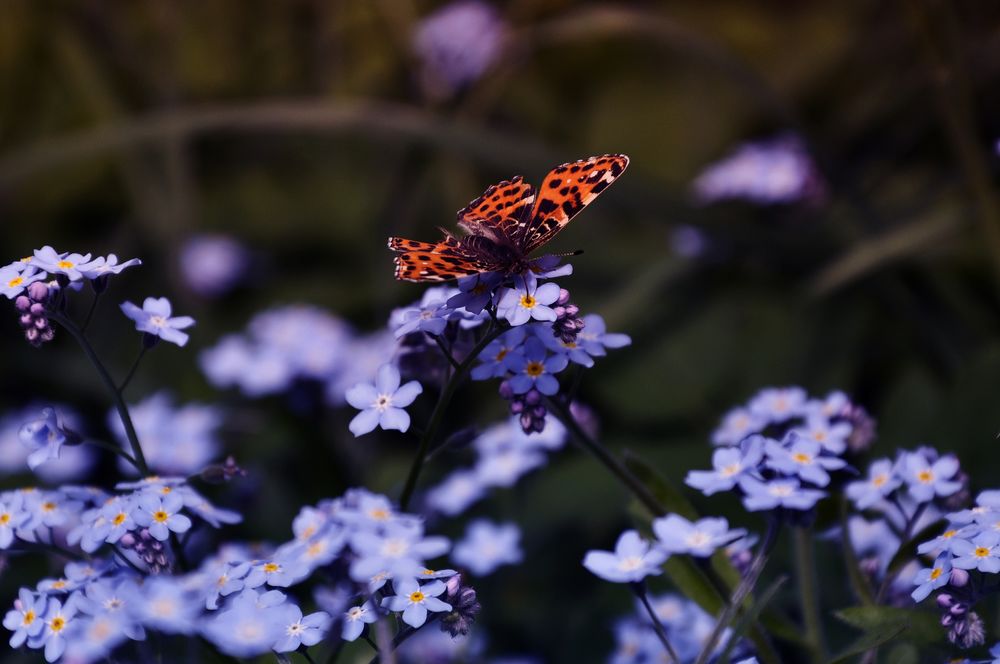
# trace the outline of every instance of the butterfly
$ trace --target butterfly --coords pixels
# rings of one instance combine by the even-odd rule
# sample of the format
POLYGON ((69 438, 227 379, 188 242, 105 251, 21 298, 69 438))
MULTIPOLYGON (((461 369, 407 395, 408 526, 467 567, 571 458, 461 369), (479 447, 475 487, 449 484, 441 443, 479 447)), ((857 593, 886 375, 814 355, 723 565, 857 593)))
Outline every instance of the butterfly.
POLYGON ((444 239, 438 242, 424 242, 397 237, 389 237, 388 248, 395 252, 395 279, 417 282, 438 282, 488 272, 499 272, 510 275, 521 274, 530 268, 528 255, 547 243, 585 207, 622 175, 629 163, 629 158, 621 153, 588 158, 560 165, 547 174, 538 193, 519 176, 493 185, 457 213, 458 225, 466 234, 460 237, 442 228, 444 239))

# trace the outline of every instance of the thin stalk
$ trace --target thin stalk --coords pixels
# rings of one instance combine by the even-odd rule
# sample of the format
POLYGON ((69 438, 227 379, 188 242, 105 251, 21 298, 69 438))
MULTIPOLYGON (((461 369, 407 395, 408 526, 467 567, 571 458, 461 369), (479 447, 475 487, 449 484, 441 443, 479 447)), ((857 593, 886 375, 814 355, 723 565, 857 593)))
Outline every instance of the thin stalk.
POLYGON ((109 442, 97 439, 86 439, 84 444, 89 444, 109 451, 120 457, 141 472, 141 470, 133 457, 119 446, 109 442))
POLYGON ((805 627, 805 637, 811 652, 811 657, 814 662, 821 662, 825 660, 825 642, 820 611, 815 554, 811 533, 807 528, 801 527, 795 529, 794 541, 795 545, 796 567, 805 627))
POLYGON ((666 508, 647 488, 644 484, 602 445, 587 434, 571 414, 567 406, 556 399, 546 398, 546 403, 553 414, 562 422, 576 442, 597 458, 599 462, 603 465, 655 516, 661 516, 668 512, 666 508))
POLYGON ((840 502, 839 516, 841 531, 841 547, 850 583, 859 600, 866 606, 874 604, 874 595, 868 580, 862 571, 850 535, 848 515, 849 515, 848 502, 841 497, 840 502))
MULTIPOLYGON (((393 652, 404 642, 420 630, 412 627, 408 627, 399 632, 392 641, 389 653, 393 652)), ((439 618, 440 614, 429 615, 423 627, 431 624, 439 618)), ((378 653, 370 660, 369 664, 378 664, 381 653, 378 653)))
POLYGON ((646 592, 645 585, 641 582, 631 583, 630 586, 646 610, 652 623, 655 632, 666 650, 671 661, 675 664, 680 664, 680 660, 672 646, 661 622, 650 603, 646 592))
POLYGON ((454 358, 449 350, 439 335, 428 335, 432 337, 453 369, 458 370, 460 365, 454 358))
POLYGON ((137 370, 141 361, 143 358, 147 350, 145 343, 140 346, 140 350, 131 367, 126 377, 117 389, 119 393, 124 394, 124 392, 137 370))
POLYGON ((459 364, 441 392, 437 403, 433 411, 428 425, 420 439, 417 452, 408 474, 407 479, 400 497, 400 509, 405 512, 413 495, 418 479, 427 456, 428 450, 431 442, 434 438, 443 420, 444 414, 459 384, 465 376, 472 364, 485 347, 498 336, 503 333, 504 329, 491 324, 483 338, 479 341, 466 358, 459 364))
POLYGON ((96 370, 109 393, 119 417, 122 422, 132 453, 136 466, 143 475, 149 475, 149 470, 131 418, 126 404, 114 381, 86 337, 72 320, 60 313, 51 312, 48 317, 60 324, 78 343, 96 370))
MULTIPOLYGON (((898 500, 896 502, 898 508, 903 515, 905 520, 905 524, 901 533, 899 533, 900 548, 909 545, 915 528, 917 523, 922 516, 926 508, 929 503, 923 503, 918 506, 910 516, 906 516, 905 510, 898 500)), ((878 589, 875 599, 875 604, 880 604, 884 598, 896 575, 887 569, 884 577, 878 589)))
POLYGON ((311 656, 308 652, 304 645, 298 652, 303 655, 303 656, 309 664, 316 664, 315 660, 311 656))
POLYGON ((84 321, 81 327, 81 332, 85 333, 87 330, 95 312, 100 298, 101 292, 95 291, 89 308, 85 316, 84 321))
POLYGON ((709 660, 717 646, 722 635, 736 616, 738 610, 746 598, 753 590, 766 564, 768 556, 776 541, 780 526, 780 521, 772 518, 768 523, 767 531, 752 560, 746 574, 734 591, 730 601, 722 612, 702 650, 694 664, 706 664, 709 660))

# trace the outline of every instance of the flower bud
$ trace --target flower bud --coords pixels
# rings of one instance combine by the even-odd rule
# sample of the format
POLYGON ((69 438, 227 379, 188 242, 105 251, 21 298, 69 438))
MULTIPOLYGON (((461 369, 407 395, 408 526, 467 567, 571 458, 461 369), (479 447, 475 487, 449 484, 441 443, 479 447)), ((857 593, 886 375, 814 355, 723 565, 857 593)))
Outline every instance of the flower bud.
POLYGON ((19 295, 15 300, 15 306, 18 311, 23 312, 28 312, 33 303, 28 297, 24 295, 19 295))
POLYGON ((949 585, 956 587, 963 587, 968 584, 970 577, 969 572, 963 569, 953 568, 951 571, 949 581, 949 585))
POLYGON ((42 303, 46 302, 49 296, 49 288, 45 283, 39 282, 34 282, 28 286, 27 291, 28 297, 32 300, 36 302, 42 303))

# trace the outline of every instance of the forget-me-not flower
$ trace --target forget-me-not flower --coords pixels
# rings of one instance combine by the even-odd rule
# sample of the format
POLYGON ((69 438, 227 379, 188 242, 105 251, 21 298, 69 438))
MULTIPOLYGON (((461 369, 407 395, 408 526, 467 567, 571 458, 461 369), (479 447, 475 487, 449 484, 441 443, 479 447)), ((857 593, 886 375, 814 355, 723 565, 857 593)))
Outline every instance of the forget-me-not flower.
POLYGON ((583 559, 583 565, 594 574, 606 580, 614 582, 638 582, 650 575, 657 575, 661 573, 660 566, 668 557, 667 553, 641 538, 636 530, 627 530, 618 537, 614 552, 589 550, 583 559))
POLYGON ((181 331, 195 324, 194 319, 189 316, 172 317, 172 305, 166 297, 157 298, 146 297, 141 308, 129 301, 124 302, 120 305, 124 314, 135 322, 137 330, 152 336, 182 347, 187 343, 190 335, 181 331))
POLYGON ((510 386, 515 394, 524 394, 534 387, 542 394, 550 396, 558 392, 559 384, 554 375, 566 368, 568 361, 567 356, 559 354, 550 356, 542 341, 534 337, 527 339, 519 350, 507 356, 505 363, 507 367, 514 375, 510 380, 510 386))
POLYGON ((850 482, 845 489, 846 495, 855 505, 861 511, 874 505, 889 495, 902 484, 902 480, 895 474, 895 467, 892 461, 888 459, 880 459, 873 462, 869 467, 867 479, 850 482))
POLYGON ((661 547, 670 554, 688 554, 698 557, 709 557, 717 548, 724 546, 746 534, 744 529, 730 530, 726 518, 703 518, 693 522, 677 514, 670 514, 654 520, 652 526, 661 547))
POLYGON ((350 421, 349 428, 356 437, 370 432, 378 426, 386 430, 393 429, 403 432, 407 431, 410 425, 410 417, 403 408, 410 405, 422 391, 422 387, 418 381, 411 381, 400 387, 400 372, 394 365, 386 363, 379 367, 374 384, 358 383, 346 391, 346 399, 350 405, 362 411, 350 421))
POLYGON ((952 566, 949 553, 943 553, 937 557, 931 568, 924 568, 918 571, 914 577, 913 583, 917 588, 910 593, 915 602, 921 602, 934 590, 942 587, 949 582, 952 566))
POLYGON ((453 561, 467 568, 475 575, 482 576, 489 574, 502 565, 519 563, 523 557, 519 546, 520 530, 515 523, 496 524, 484 519, 478 519, 470 524, 463 539, 457 542, 451 555, 453 561))
POLYGON ((559 286, 550 282, 538 286, 535 277, 529 277, 519 281, 515 288, 506 290, 498 303, 497 312, 498 316, 505 318, 513 326, 520 326, 532 320, 541 321, 556 321, 557 315, 551 306, 559 299, 560 291, 559 286))
POLYGON ((748 511, 757 511, 774 509, 780 507, 796 510, 804 510, 811 509, 826 493, 819 490, 802 488, 797 479, 776 479, 765 482, 749 476, 742 476, 739 481, 740 488, 744 491, 743 504, 748 511))
POLYGON ((394 580, 393 584, 396 595, 384 598, 382 602, 382 606, 397 612, 402 611, 402 620, 411 627, 418 628, 426 622, 428 612, 436 612, 451 611, 451 605, 437 598, 446 591, 446 586, 444 582, 436 580, 421 586, 413 577, 394 580))
POLYGON ((361 634, 365 625, 373 623, 378 619, 378 615, 370 600, 365 602, 361 605, 352 607, 343 614, 343 622, 341 636, 342 639, 348 641, 355 641, 361 634))
POLYGON ((954 542, 951 549, 953 555, 952 566, 959 569, 977 569, 982 572, 989 573, 996 573, 1000 571, 1000 535, 995 532, 985 531, 977 535, 971 540, 959 539, 954 542))
POLYGON ((959 464, 957 458, 951 455, 943 456, 931 462, 922 451, 905 453, 899 462, 899 472, 907 484, 910 495, 919 502, 927 502, 932 500, 937 496, 944 497, 952 495, 961 488, 961 483, 953 480, 959 469, 959 464))
POLYGON ((706 495, 711 495, 718 492, 731 490, 745 473, 756 470, 763 457, 764 437, 756 436, 738 447, 722 447, 715 450, 712 459, 713 471, 689 471, 685 481, 687 485, 700 490, 706 495))

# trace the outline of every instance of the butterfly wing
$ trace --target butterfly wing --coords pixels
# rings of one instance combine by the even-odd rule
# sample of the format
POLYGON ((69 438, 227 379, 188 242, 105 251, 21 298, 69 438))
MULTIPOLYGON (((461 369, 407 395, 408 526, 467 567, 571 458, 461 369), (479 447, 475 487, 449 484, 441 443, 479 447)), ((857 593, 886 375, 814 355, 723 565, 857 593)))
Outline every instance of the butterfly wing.
POLYGON ((471 202, 457 213, 459 227, 470 234, 486 236, 498 244, 509 243, 526 226, 535 198, 534 188, 524 182, 522 176, 516 176, 509 181, 505 180, 491 186, 480 196, 471 202))
POLYGON ((548 242, 585 207, 620 176, 629 164, 627 155, 615 154, 595 157, 564 164, 553 169, 545 178, 537 196, 531 215, 519 234, 512 237, 525 256, 548 242))
POLYGON ((397 253, 394 259, 395 269, 394 277, 398 280, 421 282, 440 282, 492 270, 491 266, 485 264, 480 260, 463 252, 457 240, 451 236, 446 236, 443 241, 436 243, 424 242, 397 237, 390 237, 388 241, 389 248, 397 253))

